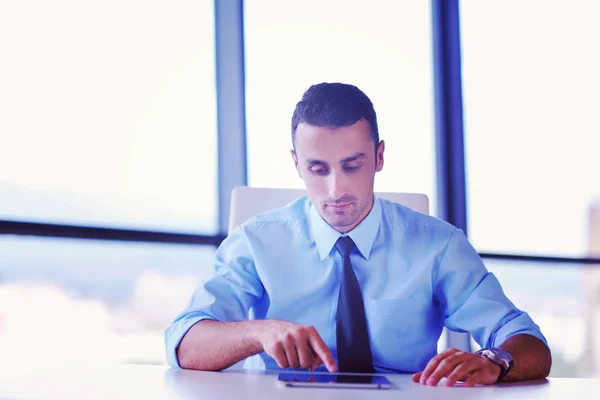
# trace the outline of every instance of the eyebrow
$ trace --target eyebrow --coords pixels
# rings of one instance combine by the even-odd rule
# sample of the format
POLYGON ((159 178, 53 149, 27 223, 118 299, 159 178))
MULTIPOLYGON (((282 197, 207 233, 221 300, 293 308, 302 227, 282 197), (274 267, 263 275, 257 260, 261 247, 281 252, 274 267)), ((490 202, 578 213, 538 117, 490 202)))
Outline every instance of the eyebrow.
POLYGON ((366 157, 365 153, 361 153, 356 153, 353 155, 349 157, 342 159, 340 163, 344 163, 348 162, 357 161, 357 160, 366 158, 366 157))
MULTIPOLYGON (((350 156, 345 158, 340 161, 340 164, 355 161, 366 158, 366 153, 359 152, 361 153, 356 153, 350 156)), ((306 162, 308 164, 313 165, 317 164, 328 165, 328 163, 322 160, 314 159, 307 159, 306 162)))

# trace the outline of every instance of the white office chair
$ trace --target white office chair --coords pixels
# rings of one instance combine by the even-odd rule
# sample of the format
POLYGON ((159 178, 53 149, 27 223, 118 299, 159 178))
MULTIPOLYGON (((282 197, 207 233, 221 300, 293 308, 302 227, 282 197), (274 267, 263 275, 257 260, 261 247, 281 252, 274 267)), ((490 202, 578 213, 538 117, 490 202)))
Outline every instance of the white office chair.
MULTIPOLYGON (((233 188, 231 199, 229 225, 228 231, 230 232, 242 223, 259 213, 284 206, 300 197, 306 195, 306 191, 302 189, 260 188, 244 186, 233 188)), ((406 206, 414 210, 425 214, 429 214, 429 199, 425 194, 407 193, 377 192, 377 196, 406 206)))

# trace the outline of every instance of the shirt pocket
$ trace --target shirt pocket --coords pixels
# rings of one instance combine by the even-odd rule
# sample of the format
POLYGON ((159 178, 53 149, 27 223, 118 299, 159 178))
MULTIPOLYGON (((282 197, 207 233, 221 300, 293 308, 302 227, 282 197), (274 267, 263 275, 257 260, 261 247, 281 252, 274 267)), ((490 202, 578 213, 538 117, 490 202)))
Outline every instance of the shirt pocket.
POLYGON ((374 338, 381 333, 386 332, 392 334, 399 334, 412 331, 423 323, 423 314, 426 313, 431 302, 421 297, 414 296, 407 298, 373 299, 365 299, 365 307, 369 327, 369 331, 374 338))
POLYGON ((420 297, 414 297, 398 299, 388 299, 374 300, 377 301, 383 302, 381 306, 383 315, 402 315, 411 314, 417 312, 424 307, 418 307, 424 303, 420 297))

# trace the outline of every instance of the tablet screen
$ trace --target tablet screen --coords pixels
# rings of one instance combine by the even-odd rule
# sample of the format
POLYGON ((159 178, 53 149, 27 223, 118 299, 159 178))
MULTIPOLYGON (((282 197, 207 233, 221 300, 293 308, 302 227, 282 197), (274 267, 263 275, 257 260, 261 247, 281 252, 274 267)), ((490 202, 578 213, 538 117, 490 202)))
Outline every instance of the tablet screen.
POLYGON ((312 385, 319 386, 325 385, 336 386, 348 386, 359 387, 363 386, 378 387, 391 387, 391 383, 385 376, 369 375, 337 374, 284 373, 281 373, 278 380, 284 382, 290 386, 308 386, 312 385))

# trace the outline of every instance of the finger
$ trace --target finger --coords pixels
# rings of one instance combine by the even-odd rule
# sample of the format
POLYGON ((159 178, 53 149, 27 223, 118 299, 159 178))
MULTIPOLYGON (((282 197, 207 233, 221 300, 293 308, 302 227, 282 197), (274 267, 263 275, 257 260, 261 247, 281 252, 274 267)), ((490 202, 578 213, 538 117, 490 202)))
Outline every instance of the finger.
POLYGON ((458 352, 457 349, 452 348, 447 350, 435 356, 430 360, 425 368, 422 372, 420 379, 420 383, 425 384, 431 375, 437 368, 440 363, 448 357, 458 352))
POLYGON ((420 379, 420 383, 425 383, 431 374, 437 367, 440 362, 447 357, 452 354, 456 353, 458 351, 452 348, 447 350, 433 357, 428 363, 425 368, 421 373, 420 379))
POLYGON ((309 345, 308 340, 305 336, 301 338, 297 338, 296 344, 296 348, 301 369, 302 368, 310 368, 314 365, 315 361, 315 355, 312 349, 309 345))
POLYGON ((477 371, 473 373, 463 382, 463 387, 472 387, 476 385, 480 381, 481 373, 480 371, 477 371))
POLYGON ((419 372, 418 372, 412 375, 412 379, 414 383, 415 381, 417 384, 420 380, 421 376, 423 372, 423 371, 419 372))
POLYGON ((290 367, 294 369, 299 368, 299 362, 297 350, 295 341, 293 336, 289 333, 284 336, 282 341, 286 356, 290 367))
POLYGON ((329 349, 323 341, 318 333, 313 327, 309 332, 308 340, 313 350, 320 358, 324 363, 329 372, 337 372, 337 366, 333 357, 329 349))
POLYGON ((478 363, 472 362, 464 362, 456 366, 454 370, 449 373, 447 377, 447 381, 445 382, 445 386, 454 386, 459 380, 464 382, 470 375, 472 373, 482 368, 478 363))
POLYGON ((313 363, 311 367, 310 366, 310 371, 314 371, 319 365, 323 364, 323 362, 319 356, 315 356, 314 362, 313 363))
POLYGON ((440 379, 450 373, 456 366, 470 358, 470 353, 465 353, 459 351, 449 356, 438 363, 437 367, 431 374, 427 379, 426 384, 431 386, 435 386, 439 383, 440 379))
POLYGON ((271 357, 276 361, 277 365, 281 368, 288 368, 289 365, 287 357, 282 345, 279 341, 274 346, 273 345, 271 357))

